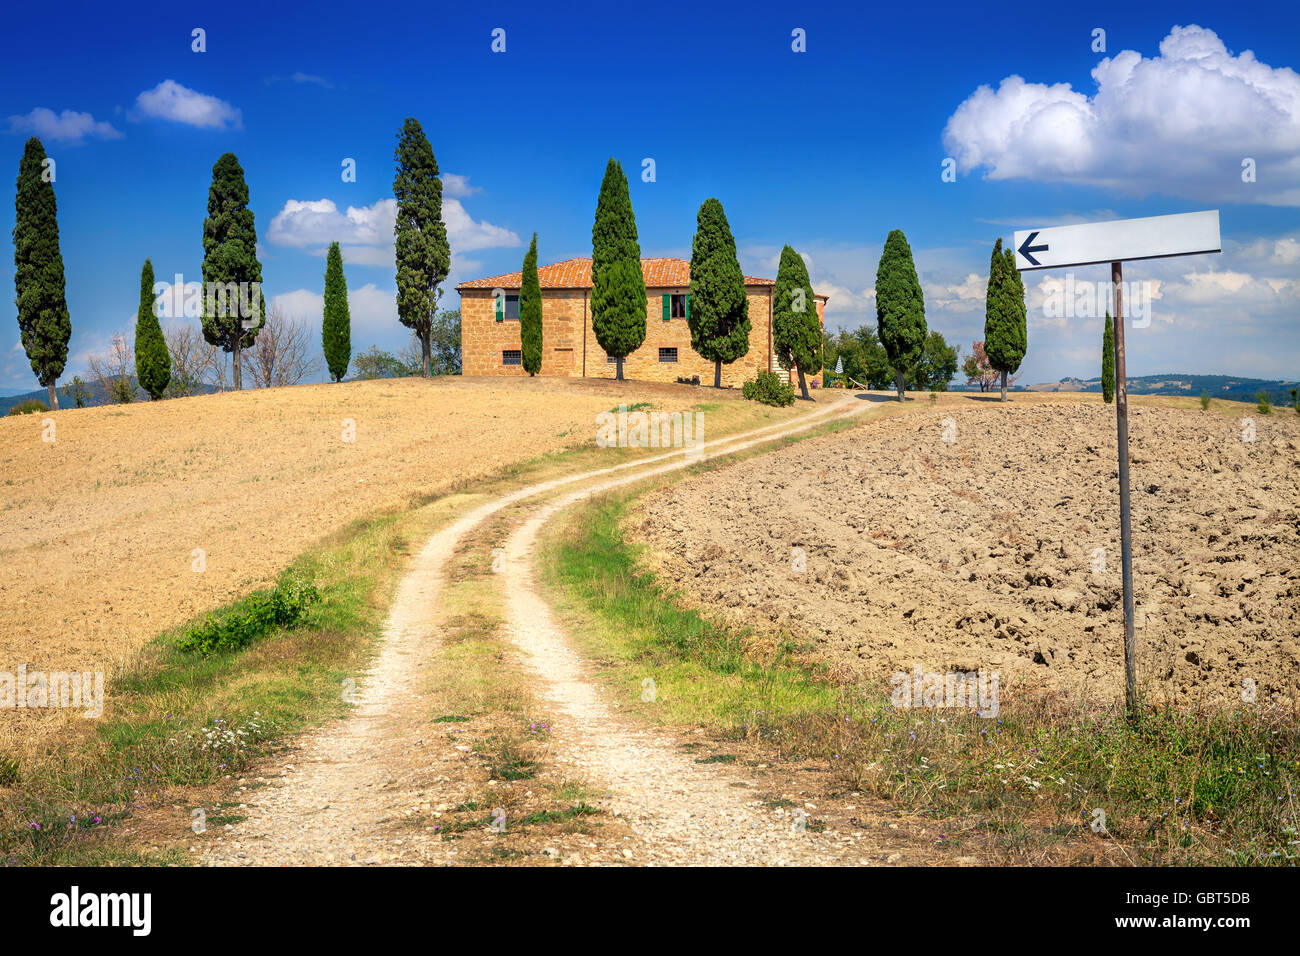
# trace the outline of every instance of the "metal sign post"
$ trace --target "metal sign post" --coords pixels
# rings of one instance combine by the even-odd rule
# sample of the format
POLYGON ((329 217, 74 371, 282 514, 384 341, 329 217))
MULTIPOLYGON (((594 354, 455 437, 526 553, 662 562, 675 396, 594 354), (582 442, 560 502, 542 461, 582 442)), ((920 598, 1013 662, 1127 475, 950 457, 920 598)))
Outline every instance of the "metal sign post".
POLYGON ((1114 306, 1115 389, 1120 506, 1121 555, 1123 587, 1126 709, 1130 714, 1136 713, 1137 703, 1135 667, 1134 604, 1132 581, 1131 528, 1128 438, 1128 418, 1123 306, 1122 262, 1116 261, 1111 263, 1114 306))
POLYGON ((1135 668, 1134 604, 1132 572, 1127 388, 1123 306, 1122 261, 1221 252, 1218 210, 1202 212, 1016 231, 1013 240, 1018 271, 1029 271, 1110 263, 1114 309, 1115 387, 1120 495, 1120 527, 1124 622, 1125 700, 1129 716, 1136 715, 1138 704, 1135 668))

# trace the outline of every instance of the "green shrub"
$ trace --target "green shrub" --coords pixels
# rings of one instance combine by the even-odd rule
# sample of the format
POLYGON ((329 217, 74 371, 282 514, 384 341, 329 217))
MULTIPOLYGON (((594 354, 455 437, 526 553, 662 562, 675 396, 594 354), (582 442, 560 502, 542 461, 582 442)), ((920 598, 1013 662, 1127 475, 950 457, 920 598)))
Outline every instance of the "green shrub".
POLYGON ((314 586, 291 578, 278 583, 271 592, 260 592, 250 596, 225 613, 213 616, 188 631, 177 643, 181 650, 205 655, 218 651, 237 650, 280 628, 292 628, 301 622, 307 607, 318 599, 319 595, 314 586))
POLYGON ((782 382, 776 374, 770 371, 758 372, 757 380, 745 382, 742 388, 744 398, 779 407, 794 404, 794 391, 791 385, 782 382))
POLYGON ((33 398, 19 403, 13 406, 8 413, 9 416, 28 414, 36 412, 46 412, 50 410, 45 403, 38 399, 33 398))
POLYGON ((1256 395, 1258 411, 1262 414, 1271 414, 1271 406, 1269 398, 1267 394, 1264 390, 1260 390, 1256 395))
POLYGON ((1203 391, 1201 394, 1199 399, 1202 410, 1207 410, 1210 405, 1211 399, 1208 392, 1203 391))

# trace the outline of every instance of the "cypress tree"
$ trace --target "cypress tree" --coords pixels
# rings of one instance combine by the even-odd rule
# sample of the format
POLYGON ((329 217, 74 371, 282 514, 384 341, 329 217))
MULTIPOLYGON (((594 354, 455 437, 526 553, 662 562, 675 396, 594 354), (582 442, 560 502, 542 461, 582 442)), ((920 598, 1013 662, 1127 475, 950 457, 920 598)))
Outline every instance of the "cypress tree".
POLYGON ((804 260, 791 246, 785 245, 782 252, 773 294, 773 348, 783 368, 796 367, 802 396, 810 400, 805 371, 815 373, 821 367, 821 349, 823 342, 823 333, 818 317, 815 298, 804 260))
POLYGON ((142 270, 140 282, 140 295, 135 334, 135 360, 138 384, 154 401, 162 397, 170 381, 171 373, 171 359, 154 306, 154 271, 150 260, 146 259, 142 270))
POLYGON ((325 277, 322 334, 323 349, 328 369, 335 382, 339 382, 346 375, 350 362, 350 315, 346 281, 339 242, 335 241, 329 247, 325 277))
POLYGON ((1111 315, 1107 310, 1103 334, 1103 345, 1101 383, 1103 398, 1105 403, 1113 403, 1115 388, 1115 346, 1113 322, 1111 315))
POLYGON ((888 235, 878 267, 875 289, 879 338, 886 351, 890 366, 894 369, 898 400, 902 402, 904 395, 905 375, 921 358, 927 333, 923 295, 908 242, 902 230, 893 230, 888 235))
POLYGON ((688 322, 692 348, 704 358, 715 363, 714 388, 721 388, 721 368, 723 363, 730 364, 748 353, 751 326, 743 275, 737 257, 735 244, 722 204, 715 198, 708 198, 700 207, 697 218, 697 229, 693 241, 690 268, 690 305, 688 322))
POLYGON ((1027 349, 1026 314, 1023 283, 1015 265, 1014 252, 1009 248, 1003 251, 1001 238, 997 238, 992 254, 986 302, 985 351, 992 368, 1001 373, 1001 400, 1006 401, 1007 376, 1018 370, 1027 349))
POLYGON ((46 155, 40 140, 33 136, 26 143, 16 184, 15 223, 12 232, 14 248, 16 302, 20 339, 39 384, 47 388, 50 409, 59 409, 56 383, 66 364, 71 328, 66 299, 64 267, 59 245, 56 201, 53 184, 48 178, 45 165, 46 155))
POLYGON ((233 153, 225 153, 214 164, 203 237, 205 255, 202 265, 204 285, 202 328, 206 341, 232 354, 233 388, 242 389, 242 350, 251 347, 266 319, 265 301, 261 291, 262 269, 256 254, 257 239, 253 211, 248 208, 249 194, 242 167, 233 153))
POLYGON ((520 329, 522 349, 522 365, 531 377, 540 372, 542 361, 542 303, 537 264, 537 236, 534 232, 529 249, 525 256, 522 268, 520 300, 520 329))
POLYGON ((396 170, 393 189, 397 204, 395 231, 398 318, 402 323, 413 330, 420 339, 422 352, 422 374, 427 378, 431 373, 431 335, 441 290, 437 288, 450 271, 450 253, 445 224, 442 218, 442 183, 436 158, 420 123, 415 118, 406 118, 395 152, 396 170))
POLYGON ((616 380, 623 380, 624 359, 642 345, 645 339, 647 301, 636 226, 627 179, 618 161, 612 158, 608 162, 599 193, 592 234, 592 281, 591 306, 593 330, 597 341, 606 354, 616 359, 616 380))

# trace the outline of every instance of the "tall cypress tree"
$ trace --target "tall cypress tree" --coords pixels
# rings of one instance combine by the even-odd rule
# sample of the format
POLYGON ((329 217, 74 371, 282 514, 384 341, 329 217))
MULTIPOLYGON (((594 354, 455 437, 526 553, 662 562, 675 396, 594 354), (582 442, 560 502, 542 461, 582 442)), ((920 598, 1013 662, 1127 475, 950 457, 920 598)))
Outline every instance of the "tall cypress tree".
POLYGON ((171 359, 154 306, 154 271, 150 260, 146 259, 142 270, 140 282, 140 294, 135 333, 135 360, 138 384, 154 401, 162 397, 170 381, 171 369, 171 359))
POLYGON ((627 180, 619 162, 611 157, 602 180, 592 232, 592 281, 591 306, 593 330, 597 341, 606 354, 616 359, 616 380, 623 380, 624 359, 638 348, 645 340, 647 303, 637 230, 627 180))
POLYGON ((431 373, 431 334, 441 290, 437 288, 450 271, 450 251, 442 215, 442 183, 436 158, 420 123, 415 118, 406 118, 395 152, 396 170, 393 188, 397 204, 395 231, 398 319, 420 338, 422 353, 422 374, 427 378, 431 373))
POLYGON ((690 314, 688 319, 692 348, 704 358, 715 363, 714 388, 721 388, 721 368, 723 363, 729 364, 748 354, 751 325, 743 275, 737 257, 735 243, 722 204, 715 198, 709 198, 701 205, 697 217, 697 230, 694 236, 690 266, 690 314))
POLYGON ((1101 380, 1101 385, 1104 402, 1108 404, 1113 402, 1115 389, 1115 345, 1113 321, 1111 314, 1107 310, 1103 334, 1103 346, 1101 380))
POLYGON ((804 260, 791 246, 785 245, 782 252, 773 294, 773 348, 783 368, 793 367, 797 369, 802 398, 810 399, 805 373, 818 371, 822 365, 821 355, 823 332, 818 317, 815 297, 804 260))
POLYGON ((1001 238, 997 238, 992 252, 986 302, 985 351, 992 368, 1001 373, 1001 400, 1006 401, 1007 376, 1017 371, 1024 357, 1027 347, 1026 313, 1023 283, 1015 264, 1014 253, 1010 248, 1003 250, 1001 238))
POLYGON ((26 143, 16 184, 15 219, 13 230, 16 301, 20 340, 39 383, 47 388, 50 409, 58 409, 56 383, 65 366, 71 330, 70 317, 66 301, 64 266, 60 251, 55 192, 45 167, 46 155, 40 140, 32 136, 26 143))
POLYGON ((542 303, 537 264, 537 236, 535 232, 523 262, 519 303, 520 309, 520 329, 522 349, 522 365, 531 377, 540 372, 542 361, 542 303))
POLYGON ((334 241, 329 247, 325 277, 322 333, 322 343, 328 369, 335 382, 341 381, 346 374, 350 363, 350 315, 346 281, 339 241, 334 241))
POLYGON ((878 267, 875 288, 879 339, 886 351, 890 365, 894 369, 898 401, 904 401, 905 374, 921 359, 927 334, 923 294, 915 268, 909 244, 902 230, 893 230, 888 235, 878 267))
POLYGON ((237 390, 242 388, 242 350, 251 347, 266 319, 265 299, 261 291, 262 269, 256 254, 257 239, 253 211, 248 208, 249 192, 242 167, 233 153, 224 153, 214 165, 203 235, 204 257, 202 268, 204 287, 202 329, 207 343, 221 347, 232 356, 233 387, 237 390))

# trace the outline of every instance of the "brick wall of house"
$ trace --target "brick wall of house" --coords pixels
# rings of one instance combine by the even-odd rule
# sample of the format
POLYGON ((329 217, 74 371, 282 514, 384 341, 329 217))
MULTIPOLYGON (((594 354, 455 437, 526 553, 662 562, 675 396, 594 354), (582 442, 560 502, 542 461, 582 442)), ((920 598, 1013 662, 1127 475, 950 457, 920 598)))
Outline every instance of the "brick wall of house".
MULTIPOLYGON (((713 381, 713 364, 700 357, 690 346, 690 333, 687 319, 680 318, 663 319, 662 295, 687 293, 689 288, 647 289, 647 331, 643 345, 625 359, 624 374, 626 378, 649 381, 673 382, 679 377, 699 376, 701 383, 711 385, 713 381), (677 348, 677 362, 660 361, 660 348, 677 348)), ((765 365, 768 355, 768 287, 748 287, 747 292, 751 320, 750 349, 746 356, 723 368, 723 384, 736 387, 753 378, 765 365)), ((614 377, 616 365, 606 362, 606 356, 598 344, 588 314, 588 377, 614 377)))
MULTIPOLYGON (((503 366, 502 359, 503 350, 521 349, 520 323, 514 320, 497 322, 495 318, 495 300, 490 289, 466 289, 461 291, 462 344, 462 368, 465 375, 527 375, 522 366, 503 366)), ((542 293, 543 349, 541 375, 581 376, 581 337, 584 297, 582 290, 546 290, 542 293)))

